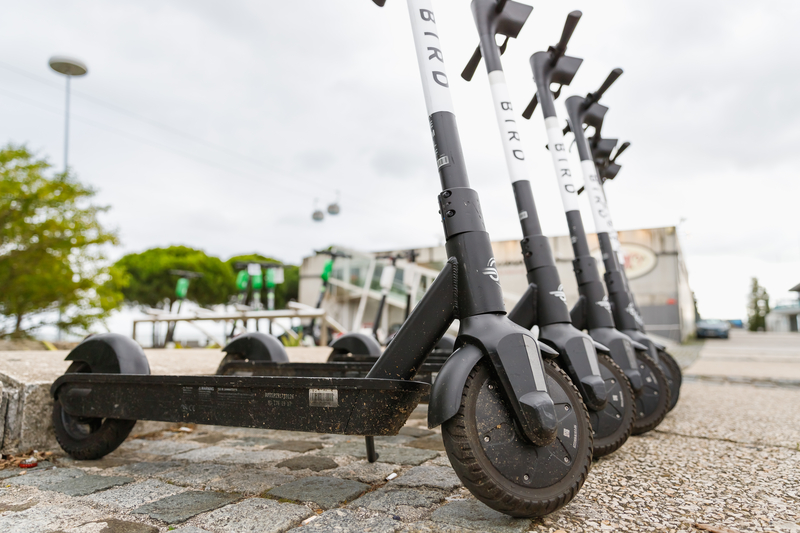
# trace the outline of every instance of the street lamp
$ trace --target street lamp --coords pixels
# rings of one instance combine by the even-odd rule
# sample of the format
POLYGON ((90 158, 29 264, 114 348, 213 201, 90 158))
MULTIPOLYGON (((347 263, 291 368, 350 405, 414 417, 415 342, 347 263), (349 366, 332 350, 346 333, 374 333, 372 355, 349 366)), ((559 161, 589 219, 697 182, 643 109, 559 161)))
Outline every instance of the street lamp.
POLYGON ((52 56, 49 61, 49 66, 55 71, 66 76, 66 95, 65 118, 64 160, 64 172, 67 172, 68 163, 69 116, 70 92, 70 79, 74 76, 82 76, 86 74, 88 70, 84 63, 76 59, 63 56, 52 56))

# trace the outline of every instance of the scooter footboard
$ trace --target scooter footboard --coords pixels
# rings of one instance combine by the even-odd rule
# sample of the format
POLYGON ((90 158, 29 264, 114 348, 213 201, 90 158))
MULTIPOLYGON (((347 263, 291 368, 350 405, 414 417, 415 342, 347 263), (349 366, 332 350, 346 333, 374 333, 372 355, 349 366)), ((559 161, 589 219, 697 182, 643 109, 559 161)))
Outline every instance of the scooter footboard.
POLYGON ((371 379, 286 377, 184 376, 161 376, 105 374, 65 374, 52 385, 51 393, 69 415, 76 417, 107 418, 205 424, 354 435, 395 435, 424 395, 428 395, 429 384, 414 381, 371 379))

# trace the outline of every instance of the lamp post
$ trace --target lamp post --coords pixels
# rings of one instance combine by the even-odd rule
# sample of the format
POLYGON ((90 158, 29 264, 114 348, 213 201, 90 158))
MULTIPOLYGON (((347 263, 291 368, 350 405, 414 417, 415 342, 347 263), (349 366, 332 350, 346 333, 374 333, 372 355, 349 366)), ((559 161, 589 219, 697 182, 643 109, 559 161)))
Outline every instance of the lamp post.
POLYGON ((66 94, 65 117, 64 157, 64 172, 67 172, 68 164, 69 121, 70 91, 70 83, 71 77, 85 75, 88 70, 84 63, 76 59, 63 56, 52 56, 49 61, 49 66, 58 73, 65 75, 66 79, 66 94))
MULTIPOLYGON (((49 66, 56 72, 65 75, 66 79, 65 129, 64 146, 64 174, 68 169, 68 153, 69 131, 70 80, 72 76, 82 76, 86 74, 88 70, 85 64, 79 60, 63 56, 52 56, 49 61, 49 66)), ((61 341, 62 331, 60 325, 62 312, 59 305, 59 312, 57 332, 57 339, 61 341)))

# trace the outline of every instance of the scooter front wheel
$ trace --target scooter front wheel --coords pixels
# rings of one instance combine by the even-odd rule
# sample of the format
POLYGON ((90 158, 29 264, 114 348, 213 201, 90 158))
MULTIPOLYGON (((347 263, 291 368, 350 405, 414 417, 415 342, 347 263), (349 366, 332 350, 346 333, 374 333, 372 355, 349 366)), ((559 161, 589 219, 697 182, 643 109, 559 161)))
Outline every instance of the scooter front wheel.
POLYGON ((512 410, 505 399, 495 374, 488 361, 484 359, 474 367, 464 386, 460 408, 457 414, 443 425, 443 441, 450 461, 459 478, 475 497, 493 509, 514 517, 538 517, 552 513, 573 499, 586 479, 592 459, 592 432, 587 411, 578 391, 563 371, 550 361, 546 361, 547 389, 554 402, 559 420, 557 438, 547 446, 535 446, 519 430, 512 410))
POLYGON ((668 411, 671 397, 665 374, 659 365, 651 357, 638 351, 637 356, 637 362, 644 386, 641 393, 636 398, 636 418, 632 434, 638 435, 652 430, 662 422, 668 411))
POLYGON ((607 394, 607 405, 602 411, 589 411, 590 420, 592 425, 594 445, 593 454, 595 458, 607 455, 619 449, 628 439, 632 431, 635 419, 635 399, 633 391, 627 378, 622 370, 608 355, 598 353, 598 359, 601 376, 605 383, 607 394))
MULTIPOLYGON (((53 404, 52 421, 57 441, 63 450, 72 457, 79 460, 92 460, 101 458, 116 449, 128 437, 137 420, 126 420, 105 418, 75 417, 65 412, 60 402, 57 398, 53 404)), ((91 372, 90 367, 85 363, 76 361, 67 369, 67 373, 86 373, 91 372)))
POLYGON ((674 408, 678 401, 682 382, 682 372, 677 362, 670 354, 662 350, 658 351, 660 365, 666 376, 668 381, 671 395, 670 402, 668 410, 670 411, 674 408))

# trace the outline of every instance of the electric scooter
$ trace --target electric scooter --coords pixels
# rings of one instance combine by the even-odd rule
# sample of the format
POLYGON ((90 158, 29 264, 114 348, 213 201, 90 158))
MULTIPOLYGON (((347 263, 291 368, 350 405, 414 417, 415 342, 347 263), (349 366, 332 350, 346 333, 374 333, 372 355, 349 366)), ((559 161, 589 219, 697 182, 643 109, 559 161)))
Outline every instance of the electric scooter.
POLYGON ((570 313, 573 325, 581 330, 586 329, 594 340, 610 348, 612 357, 628 376, 636 396, 636 418, 632 434, 641 434, 654 428, 665 418, 670 402, 670 391, 664 374, 656 361, 647 355, 647 347, 615 328, 614 318, 599 273, 596 261, 591 255, 580 213, 564 140, 555 109, 555 100, 563 88, 572 81, 583 59, 565 55, 568 42, 581 16, 581 11, 574 11, 569 14, 559 43, 546 51, 533 54, 530 60, 537 92, 523 113, 524 118, 529 119, 537 105, 541 104, 548 141, 548 148, 552 157, 561 198, 565 211, 575 256, 573 267, 576 275, 580 297, 570 313), (555 93, 550 89, 553 83, 559 85, 555 93), (632 373, 638 369, 638 375, 632 373))
MULTIPOLYGON (((682 382, 682 372, 676 360, 666 350, 664 346, 654 341, 646 335, 644 324, 626 275, 624 254, 615 228, 610 220, 610 214, 604 188, 605 181, 614 178, 622 167, 614 161, 630 146, 629 142, 622 143, 612 159, 611 155, 617 144, 617 139, 605 139, 601 137, 602 116, 599 121, 588 117, 597 113, 605 113, 602 106, 596 103, 588 107, 586 117, 595 122, 595 133, 587 140, 597 172, 599 190, 592 194, 589 199, 593 209, 599 211, 595 217, 604 215, 608 223, 607 241, 598 234, 606 268, 605 278, 617 324, 625 324, 623 330, 633 338, 655 351, 660 365, 666 376, 671 392, 671 400, 669 410, 673 409, 677 403, 682 382), (613 265, 606 255, 616 255, 616 261, 613 265), (619 274, 610 275, 616 265, 619 274), (624 291, 623 295, 613 293, 618 293, 624 291), (636 330, 630 331, 633 326, 636 330)), ((570 107, 570 97, 567 101, 568 110, 570 107)), ((579 195, 583 188, 578 191, 579 195)))
POLYGON ((575 496, 587 477, 593 448, 589 418, 579 392, 560 368, 544 359, 532 334, 506 317, 489 237, 485 230, 478 194, 469 185, 431 0, 407 0, 442 191, 438 196, 449 259, 442 271, 365 378, 186 376, 152 376, 141 348, 133 340, 112 333, 90 337, 67 355, 73 365, 50 387, 54 401, 52 418, 59 445, 77 459, 97 459, 116 449, 129 434, 137 419, 357 435, 365 435, 369 460, 375 461, 374 435, 396 435, 429 386, 411 379, 430 351, 456 317, 460 326, 455 351, 442 367, 430 391, 428 427, 441 426, 446 452, 457 475, 474 495, 489 506, 514 517, 545 516, 566 504, 575 496))
POLYGON ((604 353, 598 357, 591 337, 573 326, 557 269, 547 237, 543 235, 531 189, 525 157, 500 58, 510 38, 516 38, 532 10, 529 6, 514 1, 473 0, 471 6, 481 42, 461 76, 470 82, 481 59, 485 61, 504 152, 523 235, 521 245, 529 286, 508 317, 527 329, 539 325, 539 341, 558 351, 556 360, 578 388, 588 408, 594 434, 594 456, 599 457, 615 451, 629 438, 634 422, 634 394, 627 377, 602 346, 604 353), (506 38, 501 46, 496 45, 496 33, 506 38))

